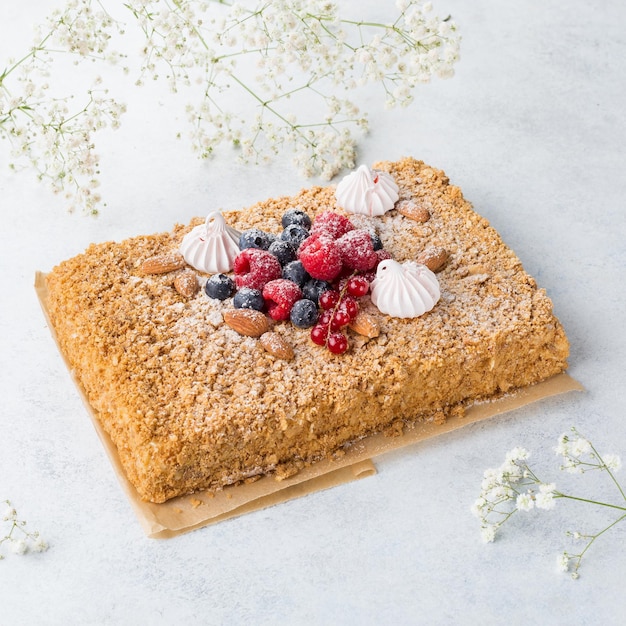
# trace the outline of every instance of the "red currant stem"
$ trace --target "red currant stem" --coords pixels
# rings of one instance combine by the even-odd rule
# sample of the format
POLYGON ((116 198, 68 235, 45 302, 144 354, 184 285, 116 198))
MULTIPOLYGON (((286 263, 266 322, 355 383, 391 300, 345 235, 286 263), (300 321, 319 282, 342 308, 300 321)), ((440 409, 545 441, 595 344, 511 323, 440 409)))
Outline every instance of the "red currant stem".
POLYGON ((339 293, 339 297, 332 311, 332 316, 331 316, 326 335, 326 340, 325 342, 327 346, 330 335, 332 331, 332 321, 341 304, 343 299, 346 294, 348 288, 348 284, 349 280, 356 276, 358 273, 355 269, 350 276, 345 280, 344 285, 342 289, 339 293))

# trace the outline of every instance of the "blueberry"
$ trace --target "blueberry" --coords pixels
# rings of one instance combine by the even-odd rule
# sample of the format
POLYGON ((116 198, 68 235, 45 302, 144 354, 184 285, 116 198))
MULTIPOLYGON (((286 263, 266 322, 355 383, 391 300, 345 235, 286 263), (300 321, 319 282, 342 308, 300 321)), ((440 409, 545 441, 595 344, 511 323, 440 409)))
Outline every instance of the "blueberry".
POLYGON ((295 260, 290 262, 283 267, 282 276, 284 278, 292 281, 302 288, 305 283, 310 280, 310 276, 303 266, 302 262, 298 260, 295 260))
POLYGON ((238 244, 241 251, 248 248, 255 248, 267 250, 272 242, 275 238, 274 236, 261 230, 256 228, 252 228, 242 232, 238 244))
POLYGON ((283 215, 281 221, 283 228, 287 228, 290 224, 296 224, 301 226, 308 230, 310 229, 312 223, 311 219, 307 213, 300 209, 288 209, 283 215))
POLYGON ((378 235, 374 233, 370 233, 370 236, 372 240, 374 250, 379 250, 383 249, 383 245, 382 241, 378 235))
POLYGON ((304 240, 309 237, 309 233, 307 229, 300 225, 296 224, 291 224, 286 227, 282 232, 280 236, 280 240, 286 241, 290 243, 297 249, 304 240))
POLYGON ((317 306, 319 303, 319 298, 322 293, 333 288, 328 282, 317 279, 309 279, 302 287, 303 297, 313 301, 317 306))
POLYGON ((268 251, 276 257, 282 266, 287 264, 296 258, 296 250, 290 242, 281 240, 276 240, 270 244, 268 251))
POLYGON ((242 308, 251 309, 262 311, 265 305, 263 296, 261 291, 259 290, 247 287, 242 287, 234 294, 233 303, 234 307, 240 309, 242 308))
POLYGON ((296 326, 300 328, 307 328, 312 326, 317 322, 318 316, 318 310, 316 305, 311 299, 302 299, 295 302, 290 313, 290 321, 296 326))
POLYGON ((205 292, 209 297, 220 300, 224 300, 232 295, 236 289, 235 284, 232 278, 224 274, 221 273, 212 275, 207 281, 205 285, 205 292))

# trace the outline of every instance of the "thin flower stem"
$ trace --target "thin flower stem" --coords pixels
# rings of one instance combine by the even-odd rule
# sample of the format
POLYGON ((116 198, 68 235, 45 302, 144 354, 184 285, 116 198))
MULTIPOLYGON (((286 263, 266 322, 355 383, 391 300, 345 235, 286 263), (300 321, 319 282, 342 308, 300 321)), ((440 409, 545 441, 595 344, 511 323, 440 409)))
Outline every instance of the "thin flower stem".
POLYGON ((615 509, 626 512, 626 507, 603 502, 580 497, 564 494, 559 492, 555 492, 554 498, 564 498, 577 501, 584 502, 596 505, 615 509))
POLYGON ((626 513, 620 517, 606 527, 595 535, 593 535, 585 547, 578 555, 572 555, 576 557, 576 564, 574 568, 574 572, 577 572, 581 565, 582 559, 585 554, 596 540, 620 522, 626 519, 626 513))
MULTIPOLYGON (((602 462, 602 468, 606 470, 614 484, 615 484, 621 495, 624 500, 626 500, 626 495, 623 489, 606 463, 602 462)), ((602 458, 591 442, 590 444, 592 449, 597 458, 602 461, 602 458)))

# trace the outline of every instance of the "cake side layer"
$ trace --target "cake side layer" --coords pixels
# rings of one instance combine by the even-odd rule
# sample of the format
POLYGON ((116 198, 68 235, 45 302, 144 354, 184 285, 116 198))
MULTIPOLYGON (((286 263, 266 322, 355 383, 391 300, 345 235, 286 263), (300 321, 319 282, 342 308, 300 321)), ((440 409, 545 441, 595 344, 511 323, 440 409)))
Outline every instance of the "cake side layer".
MULTIPOLYGON (((338 358, 311 343, 307 331, 282 322, 273 328, 293 346, 296 357, 290 362, 277 359, 260 348, 258 340, 239 335, 224 324, 221 311, 231 305, 208 299, 202 292, 187 301, 172 289, 172 275, 140 276, 137 267, 153 255, 174 250, 191 226, 177 226, 173 232, 91 246, 85 253, 61 264, 48 277, 50 315, 62 348, 117 449, 126 472, 142 497, 156 502, 198 489, 215 488, 269 471, 288 473, 306 462, 328 455, 348 442, 403 421, 430 416, 460 403, 482 399, 544 379, 565 369, 568 347, 562 327, 553 315, 551 302, 488 223, 474 212, 456 187, 448 185, 444 174, 410 158, 400 162, 379 164, 395 176, 402 196, 430 209, 431 220, 421 225, 393 211, 381 218, 350 217, 355 222, 374 224, 387 249, 399 260, 414 259, 428 245, 444 246, 452 256, 439 276, 443 297, 434 310, 418 319, 404 320, 380 315, 371 303, 365 305, 378 319, 382 332, 376 339, 356 338, 350 351, 338 358)), ((229 224, 241 229, 255 226, 280 233, 280 217, 288 207, 302 207, 312 216, 320 210, 337 209, 332 188, 312 188, 292 198, 273 199, 225 216, 229 224)))

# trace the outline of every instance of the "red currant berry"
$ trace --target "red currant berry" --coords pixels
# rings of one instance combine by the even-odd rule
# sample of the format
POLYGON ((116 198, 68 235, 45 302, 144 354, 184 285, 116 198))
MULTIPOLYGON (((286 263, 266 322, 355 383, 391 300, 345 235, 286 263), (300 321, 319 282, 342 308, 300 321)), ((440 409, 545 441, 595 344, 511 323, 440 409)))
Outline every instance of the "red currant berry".
POLYGON ((331 323, 331 330, 337 330, 349 324, 351 320, 350 315, 344 310, 338 309, 334 314, 331 323))
POLYGON ((326 345, 328 334, 328 328, 317 323, 311 330, 310 336, 312 341, 316 344, 322 346, 326 345))
POLYGON ((349 294, 355 297, 361 297, 367 294, 369 290, 369 283, 365 277, 361 276, 354 276, 348 280, 347 286, 347 290, 349 294))
POLYGON ((320 307, 325 310, 329 310, 334 308, 337 304, 339 300, 339 293, 335 291, 331 290, 327 290, 320 295, 319 300, 320 307))
POLYGON ((329 326, 332 320, 332 315, 333 317, 332 311, 325 311, 319 316, 318 321, 318 325, 325 327, 329 326))
POLYGON ((334 354, 341 354, 347 351, 348 346, 348 342, 347 338, 343 333, 339 332, 334 332, 329 335, 327 342, 327 347, 330 352, 334 354))
POLYGON ((350 318, 350 319, 354 319, 358 314, 359 310, 359 306, 356 300, 349 296, 346 296, 343 300, 340 306, 342 310, 346 312, 350 318))

